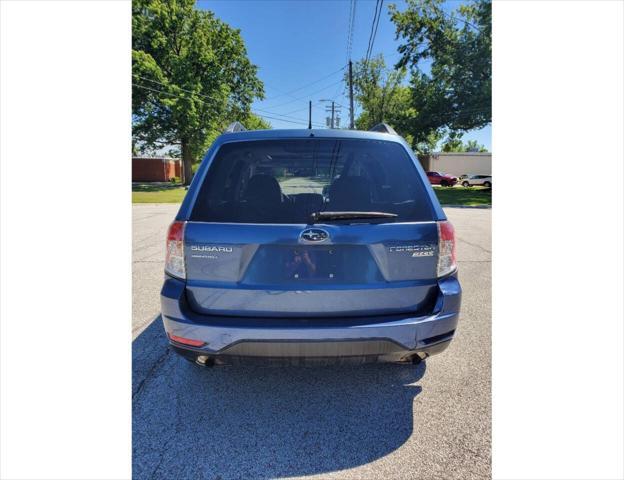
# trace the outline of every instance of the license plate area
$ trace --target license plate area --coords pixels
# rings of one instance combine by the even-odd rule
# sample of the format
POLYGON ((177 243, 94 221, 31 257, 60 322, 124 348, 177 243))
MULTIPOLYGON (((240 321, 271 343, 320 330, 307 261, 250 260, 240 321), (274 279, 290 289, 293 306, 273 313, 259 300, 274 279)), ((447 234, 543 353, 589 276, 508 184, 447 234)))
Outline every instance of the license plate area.
POLYGON ((259 248, 249 266, 243 280, 247 284, 280 284, 286 282, 293 284, 349 284, 383 282, 383 277, 367 245, 325 245, 321 246, 303 245, 267 245, 259 248))

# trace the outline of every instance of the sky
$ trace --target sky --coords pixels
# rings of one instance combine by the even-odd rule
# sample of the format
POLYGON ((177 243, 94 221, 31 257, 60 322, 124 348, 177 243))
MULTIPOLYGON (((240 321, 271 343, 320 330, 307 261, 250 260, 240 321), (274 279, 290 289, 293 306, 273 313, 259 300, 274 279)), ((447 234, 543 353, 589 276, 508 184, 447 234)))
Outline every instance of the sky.
MULTIPOLYGON (((255 101, 251 109, 267 117, 273 128, 307 128, 308 101, 312 100, 312 120, 315 126, 324 127, 326 115, 324 99, 333 99, 343 106, 340 126, 348 125, 348 99, 343 76, 345 70, 339 70, 347 64, 347 52, 350 0, 199 0, 196 7, 213 11, 217 17, 235 28, 240 29, 251 61, 258 66, 258 76, 264 82, 266 98, 262 101, 255 101), (287 116, 278 118, 276 114, 287 116)), ((355 24, 351 57, 354 62, 364 57, 367 49, 376 2, 372 0, 356 0, 355 24)), ((405 9, 405 1, 385 1, 374 44, 373 55, 383 53, 388 65, 398 59, 397 48, 400 42, 395 39, 395 30, 388 13, 388 4, 395 3, 401 11, 405 9)), ((474 139, 491 151, 491 126, 479 130, 468 132, 463 137, 464 141, 474 139)), ((445 4, 444 8, 449 11, 458 7, 460 2, 452 1, 445 4)))

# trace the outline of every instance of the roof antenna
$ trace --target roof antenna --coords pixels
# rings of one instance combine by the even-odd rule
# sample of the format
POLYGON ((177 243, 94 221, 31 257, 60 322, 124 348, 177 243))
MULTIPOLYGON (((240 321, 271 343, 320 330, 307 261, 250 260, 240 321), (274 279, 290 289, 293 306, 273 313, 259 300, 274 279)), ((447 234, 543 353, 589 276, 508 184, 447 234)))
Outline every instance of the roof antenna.
POLYGON ((310 99, 309 104, 309 118, 308 129, 312 129, 312 122, 311 118, 312 108, 312 102, 310 99))

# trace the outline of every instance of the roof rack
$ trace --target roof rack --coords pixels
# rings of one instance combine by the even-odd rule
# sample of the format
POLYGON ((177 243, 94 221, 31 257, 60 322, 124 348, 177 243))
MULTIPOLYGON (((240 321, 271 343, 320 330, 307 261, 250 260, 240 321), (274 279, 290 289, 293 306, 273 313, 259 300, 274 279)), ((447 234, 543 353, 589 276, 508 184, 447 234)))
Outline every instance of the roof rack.
POLYGON ((390 126, 386 123, 379 123, 371 128, 369 131, 372 131, 381 133, 385 133, 393 135, 398 135, 396 131, 390 126))
POLYGON ((232 123, 225 129, 224 133, 233 133, 247 130, 240 122, 236 121, 232 123))

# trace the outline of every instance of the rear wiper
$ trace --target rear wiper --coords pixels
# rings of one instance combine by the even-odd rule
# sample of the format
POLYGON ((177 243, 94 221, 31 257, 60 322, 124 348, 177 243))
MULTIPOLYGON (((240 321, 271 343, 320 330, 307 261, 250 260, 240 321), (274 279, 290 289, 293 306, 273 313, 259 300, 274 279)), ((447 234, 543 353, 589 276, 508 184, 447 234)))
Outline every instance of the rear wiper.
POLYGON ((386 212, 370 212, 348 211, 322 211, 320 212, 315 212, 310 215, 311 220, 311 224, 324 220, 337 220, 360 219, 372 219, 395 218, 399 215, 386 212))

